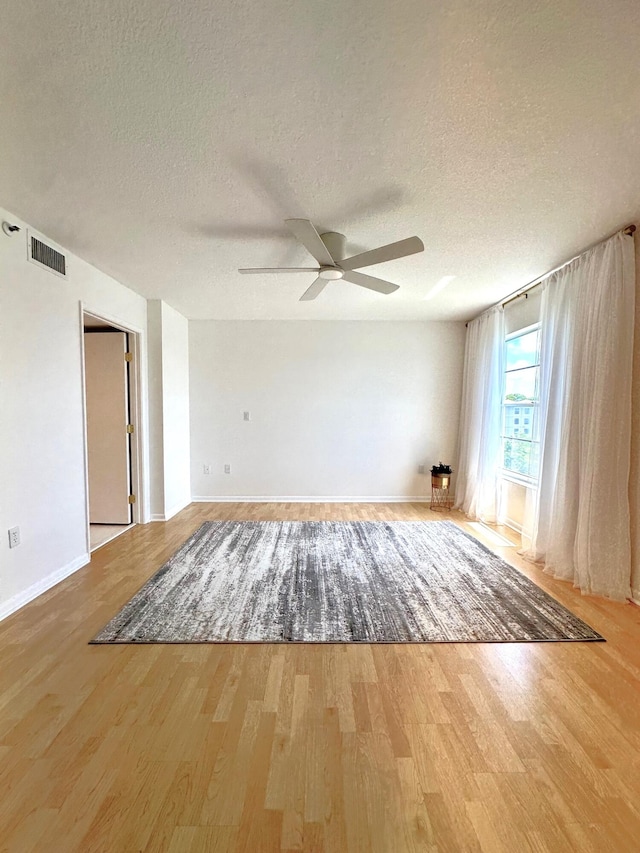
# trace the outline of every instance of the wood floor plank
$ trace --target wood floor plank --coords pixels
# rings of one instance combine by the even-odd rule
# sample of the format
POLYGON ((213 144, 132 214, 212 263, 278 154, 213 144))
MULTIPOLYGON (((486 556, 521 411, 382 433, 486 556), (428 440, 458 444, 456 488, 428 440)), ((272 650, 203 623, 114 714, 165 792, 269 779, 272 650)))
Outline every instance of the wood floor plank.
POLYGON ((517 851, 537 853, 624 853, 637 850, 640 836, 640 607, 583 596, 520 559, 515 548, 489 546, 606 637, 607 643, 552 643, 401 645, 246 644, 210 645, 90 646, 87 642, 205 520, 451 520, 472 532, 461 514, 433 514, 424 504, 227 504, 193 504, 168 522, 136 527, 94 553, 91 564, 0 624, 0 849, 18 853, 101 853, 105 851, 269 853, 439 853, 517 851))

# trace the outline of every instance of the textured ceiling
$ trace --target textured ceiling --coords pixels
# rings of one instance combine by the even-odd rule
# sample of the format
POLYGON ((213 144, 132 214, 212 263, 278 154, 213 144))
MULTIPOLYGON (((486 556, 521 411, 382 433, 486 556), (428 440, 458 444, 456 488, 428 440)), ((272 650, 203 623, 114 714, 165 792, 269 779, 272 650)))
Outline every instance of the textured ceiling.
POLYGON ((465 319, 578 250, 640 216, 640 2, 553 0, 546 2, 455 0, 441 3, 418 0, 215 0, 108 0, 61 0, 53 2, 3 2, 0 29, 0 203, 64 246, 147 297, 162 298, 189 318, 465 319), (387 298, 341 282, 331 283, 316 302, 298 303, 313 275, 241 277, 238 266, 307 265, 309 259, 283 227, 285 217, 308 217, 321 229, 343 232, 353 253, 416 234, 425 242, 425 253, 365 270, 399 283, 402 289, 387 298), (443 276, 456 277, 432 299, 424 298, 443 276))

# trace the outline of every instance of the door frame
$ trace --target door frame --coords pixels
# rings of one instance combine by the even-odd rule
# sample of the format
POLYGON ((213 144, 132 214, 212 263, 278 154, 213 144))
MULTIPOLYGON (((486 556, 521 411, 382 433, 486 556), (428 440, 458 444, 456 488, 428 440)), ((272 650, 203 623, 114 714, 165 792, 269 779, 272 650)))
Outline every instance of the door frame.
POLYGON ((134 430, 130 443, 131 491, 136 497, 136 501, 132 506, 132 524, 146 523, 144 510, 145 502, 145 494, 143 439, 145 426, 142 402, 142 340, 143 330, 122 321, 101 311, 93 310, 80 301, 79 308, 81 372, 82 389, 83 443, 85 499, 86 539, 87 553, 91 555, 90 535, 89 478, 85 364, 84 329, 85 317, 100 320, 127 334, 129 349, 133 357, 129 367, 129 407, 134 430))

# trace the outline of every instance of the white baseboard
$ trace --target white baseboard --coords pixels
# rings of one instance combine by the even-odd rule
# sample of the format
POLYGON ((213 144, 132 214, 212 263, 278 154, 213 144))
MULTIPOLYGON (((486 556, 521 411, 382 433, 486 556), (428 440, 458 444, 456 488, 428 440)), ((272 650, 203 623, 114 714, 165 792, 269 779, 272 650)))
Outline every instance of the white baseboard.
POLYGON ((256 496, 224 496, 217 495, 213 496, 192 496, 192 502, 200 502, 223 503, 229 502, 246 503, 430 503, 430 498, 423 495, 417 496, 294 496, 266 496, 262 495, 256 496))
POLYGON ((150 517, 150 522, 162 522, 167 521, 188 506, 193 501, 190 497, 186 502, 182 502, 174 506, 168 511, 164 513, 152 513, 150 517))
POLYGON ((175 505, 169 510, 165 512, 165 520, 169 520, 189 505, 193 501, 190 497, 185 501, 175 505))
POLYGON ((90 557, 89 553, 84 553, 66 565, 12 597, 5 602, 0 604, 0 621, 12 614, 47 591, 90 562, 90 557))

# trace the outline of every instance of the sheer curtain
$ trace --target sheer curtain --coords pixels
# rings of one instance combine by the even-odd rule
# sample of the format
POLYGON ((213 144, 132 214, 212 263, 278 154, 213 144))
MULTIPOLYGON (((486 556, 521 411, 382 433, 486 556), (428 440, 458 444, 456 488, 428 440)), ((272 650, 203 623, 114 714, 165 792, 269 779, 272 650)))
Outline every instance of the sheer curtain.
POLYGON ((583 591, 622 600, 630 595, 630 515, 628 494, 630 466, 631 398, 635 281, 633 238, 619 233, 558 271, 543 283, 541 315, 540 403, 541 462, 539 484, 528 511, 523 532, 524 556, 544 562, 546 571, 559 578, 570 580, 583 591))
POLYGON ((497 521, 498 495, 498 473, 501 436, 501 402, 504 364, 504 316, 502 307, 498 306, 488 311, 468 324, 465 356, 458 459, 458 472, 456 490, 456 507, 473 517, 488 522, 497 521))

